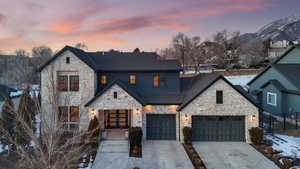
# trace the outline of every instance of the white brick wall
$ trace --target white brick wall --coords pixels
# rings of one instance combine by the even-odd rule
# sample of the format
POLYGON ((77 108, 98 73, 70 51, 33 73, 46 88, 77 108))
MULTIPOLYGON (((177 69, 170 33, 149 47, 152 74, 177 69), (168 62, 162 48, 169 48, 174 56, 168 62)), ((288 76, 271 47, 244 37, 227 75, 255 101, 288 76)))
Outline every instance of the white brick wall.
MULTIPOLYGON (((194 115, 228 116, 232 116, 236 115, 241 116, 245 116, 245 128, 246 142, 250 142, 249 134, 248 130, 252 127, 258 127, 258 109, 239 93, 224 81, 221 79, 216 82, 209 88, 185 107, 181 112, 181 133, 184 126, 191 126, 191 116, 194 115), (223 104, 216 104, 216 90, 223 90, 223 104), (251 116, 256 115, 256 120, 252 122, 251 116), (185 116, 185 115, 187 115, 187 121, 185 116)), ((183 135, 181 134, 181 140, 183 139, 183 135)))
POLYGON ((43 118, 45 118, 49 121, 56 116, 57 112, 55 109, 57 105, 61 105, 80 106, 80 129, 86 129, 89 121, 89 115, 87 110, 83 105, 88 102, 88 100, 92 98, 94 94, 95 90, 96 83, 95 79, 96 73, 86 64, 82 61, 70 51, 66 51, 57 58, 49 65, 42 70, 41 75, 41 94, 42 98, 41 103, 44 114, 43 113, 43 118), (58 71, 63 72, 61 71, 70 72, 78 72, 79 78, 79 92, 60 92, 58 102, 57 104, 53 105, 53 94, 57 84, 56 83, 57 75, 58 71), (65 57, 70 57, 70 63, 66 64, 65 57))

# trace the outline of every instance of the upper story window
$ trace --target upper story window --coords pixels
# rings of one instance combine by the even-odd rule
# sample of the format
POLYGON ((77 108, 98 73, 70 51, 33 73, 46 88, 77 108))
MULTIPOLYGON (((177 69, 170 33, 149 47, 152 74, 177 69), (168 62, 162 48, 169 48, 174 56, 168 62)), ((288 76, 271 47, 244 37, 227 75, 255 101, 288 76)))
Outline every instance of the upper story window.
POLYGON ((66 64, 69 64, 70 62, 70 57, 66 57, 66 64))
POLYGON ((277 105, 277 94, 275 93, 268 92, 267 95, 267 104, 275 106, 277 105))
POLYGON ((79 91, 79 76, 77 72, 59 72, 59 74, 57 76, 57 82, 58 90, 61 91, 79 91))
POLYGON ((66 75, 59 75, 58 78, 58 90, 61 91, 68 91, 68 76, 66 75))
POLYGON ((136 84, 136 76, 134 75, 130 75, 129 80, 130 80, 130 84, 136 84))
POLYGON ((216 90, 216 104, 223 104, 223 91, 222 90, 218 90, 217 92, 216 90))
POLYGON ((100 80, 101 82, 101 84, 107 84, 107 76, 106 75, 102 75, 100 80))
POLYGON ((68 77, 70 78, 70 91, 79 91, 79 76, 77 75, 72 75, 68 77))
POLYGON ((153 78, 153 85, 154 87, 158 87, 159 85, 160 79, 158 75, 154 75, 153 78))

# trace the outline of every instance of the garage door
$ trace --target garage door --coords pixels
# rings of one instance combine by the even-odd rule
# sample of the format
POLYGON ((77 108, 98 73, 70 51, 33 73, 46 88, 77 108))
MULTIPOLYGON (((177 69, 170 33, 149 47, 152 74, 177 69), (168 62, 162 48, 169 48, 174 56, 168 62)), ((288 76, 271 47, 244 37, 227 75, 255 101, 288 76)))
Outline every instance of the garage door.
POLYGON ((245 139, 245 117, 243 116, 192 116, 192 136, 194 141, 244 141, 245 139))
POLYGON ((147 114, 146 117, 146 127, 147 125, 146 132, 146 138, 150 140, 176 140, 176 116, 172 114, 147 114))

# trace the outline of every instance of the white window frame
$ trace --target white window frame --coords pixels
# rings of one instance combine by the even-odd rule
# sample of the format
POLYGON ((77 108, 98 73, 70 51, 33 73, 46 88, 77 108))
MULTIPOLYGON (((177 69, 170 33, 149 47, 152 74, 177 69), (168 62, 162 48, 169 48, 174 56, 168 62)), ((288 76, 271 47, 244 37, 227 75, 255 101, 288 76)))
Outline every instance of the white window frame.
POLYGON ((267 104, 274 106, 277 106, 277 94, 276 93, 268 92, 267 93, 267 104), (273 103, 269 102, 269 98, 270 96, 274 96, 275 103, 273 103))

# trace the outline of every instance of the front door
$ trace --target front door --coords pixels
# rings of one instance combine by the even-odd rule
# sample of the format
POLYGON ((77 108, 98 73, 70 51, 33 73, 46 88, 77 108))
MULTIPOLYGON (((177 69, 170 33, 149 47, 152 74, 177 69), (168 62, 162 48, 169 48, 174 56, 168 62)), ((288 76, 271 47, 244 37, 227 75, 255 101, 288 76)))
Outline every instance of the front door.
POLYGON ((105 117, 105 128, 109 129, 112 128, 118 128, 122 129, 125 128, 129 128, 130 124, 130 110, 106 110, 104 111, 105 117))

